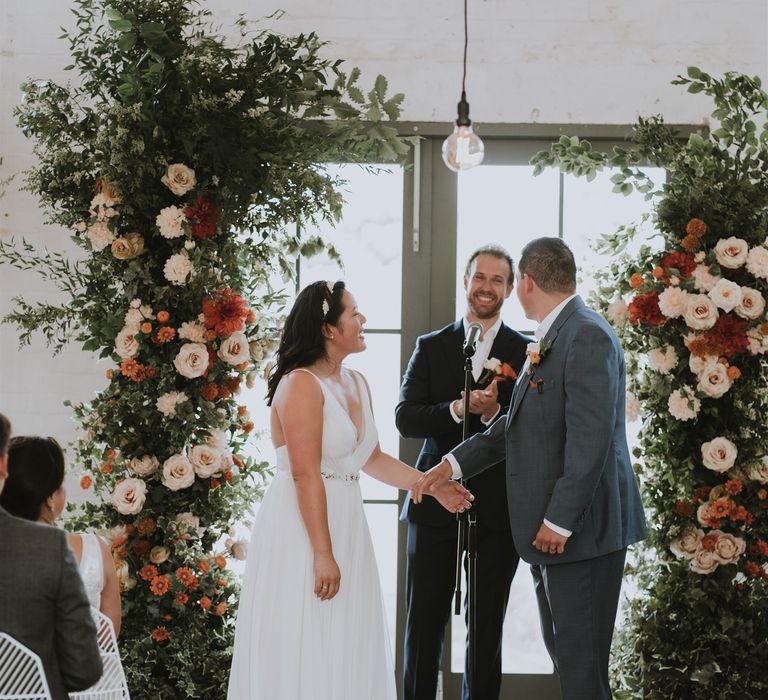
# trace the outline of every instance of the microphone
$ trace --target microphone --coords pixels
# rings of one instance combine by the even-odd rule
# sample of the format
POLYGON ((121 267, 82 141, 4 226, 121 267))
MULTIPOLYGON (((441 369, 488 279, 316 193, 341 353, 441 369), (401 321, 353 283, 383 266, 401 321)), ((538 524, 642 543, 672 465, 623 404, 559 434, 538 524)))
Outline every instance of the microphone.
POLYGON ((474 356, 476 349, 476 342, 483 329, 481 324, 475 322, 468 326, 463 347, 463 352, 466 357, 470 357, 474 356))

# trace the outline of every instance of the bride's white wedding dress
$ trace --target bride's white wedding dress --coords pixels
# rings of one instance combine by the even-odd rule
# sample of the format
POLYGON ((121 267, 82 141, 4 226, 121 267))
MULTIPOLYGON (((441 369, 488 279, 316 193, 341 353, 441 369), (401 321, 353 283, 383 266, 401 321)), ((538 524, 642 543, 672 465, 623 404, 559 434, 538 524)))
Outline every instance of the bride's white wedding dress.
POLYGON ((327 515, 335 558, 341 571, 340 591, 331 601, 321 601, 314 594, 313 554, 298 505, 285 445, 277 449, 277 470, 261 504, 252 533, 237 620, 234 655, 227 700, 396 700, 394 673, 376 562, 359 485, 359 473, 379 441, 364 380, 353 371, 363 410, 362 436, 334 395, 315 374, 324 395, 321 470, 327 498, 327 515))

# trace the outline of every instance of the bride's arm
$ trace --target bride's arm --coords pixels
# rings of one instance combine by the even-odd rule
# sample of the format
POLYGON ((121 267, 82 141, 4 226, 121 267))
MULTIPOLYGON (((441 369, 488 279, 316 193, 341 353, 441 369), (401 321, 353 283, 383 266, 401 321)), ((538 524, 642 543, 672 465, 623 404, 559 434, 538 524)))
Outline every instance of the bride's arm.
POLYGON ((300 513, 308 534, 314 557, 315 594, 322 600, 330 599, 338 593, 340 582, 340 572, 334 557, 327 517, 326 493, 320 470, 323 422, 323 395, 317 381, 306 372, 293 372, 282 381, 273 403, 286 444, 292 477, 295 485, 300 513))

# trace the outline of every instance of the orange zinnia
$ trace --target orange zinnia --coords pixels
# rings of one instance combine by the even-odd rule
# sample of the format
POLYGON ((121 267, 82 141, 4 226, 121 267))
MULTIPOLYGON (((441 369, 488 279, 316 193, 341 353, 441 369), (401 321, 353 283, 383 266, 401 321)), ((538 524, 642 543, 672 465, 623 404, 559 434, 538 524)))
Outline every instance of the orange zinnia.
POLYGON ((170 342, 175 337, 176 333, 175 329, 169 326, 165 326, 158 329, 155 335, 155 341, 159 344, 170 342))
POLYGON ((148 581, 152 581, 158 576, 158 572, 155 566, 151 564, 147 564, 140 570, 139 574, 142 579, 148 581))
POLYGON ((159 627, 151 632, 151 637, 154 641, 158 642, 167 640, 169 638, 170 634, 165 627, 159 627))
POLYGON ((157 313, 157 318, 158 322, 162 323, 166 323, 170 318, 170 315, 168 311, 162 310, 157 313))
POLYGON ((150 589, 154 595, 158 596, 162 596, 170 590, 171 585, 169 579, 165 576, 156 576, 152 581, 150 585, 150 589))
POLYGON ((212 600, 206 596, 202 596, 200 600, 200 606, 205 610, 206 610, 210 609, 212 604, 212 600))
POLYGON ((220 602, 222 603, 217 604, 214 611, 217 616, 223 616, 227 609, 227 604, 224 602, 220 602))
POLYGON ((198 579, 190 569, 185 567, 183 567, 178 569, 176 574, 177 578, 187 589, 192 590, 196 588, 199 584, 198 579))
POLYGON ((227 563, 226 558, 221 555, 217 555, 215 558, 216 565, 221 569, 225 568, 227 563))
POLYGON ((642 275, 639 273, 634 273, 630 278, 629 284, 634 290, 642 286, 644 282, 642 275))
POLYGON ((87 476, 83 476, 80 482, 80 485, 83 490, 87 490, 92 485, 92 481, 91 477, 87 476))
POLYGON ((176 594, 175 601, 178 605, 184 606, 188 602, 189 598, 186 593, 182 591, 176 594))

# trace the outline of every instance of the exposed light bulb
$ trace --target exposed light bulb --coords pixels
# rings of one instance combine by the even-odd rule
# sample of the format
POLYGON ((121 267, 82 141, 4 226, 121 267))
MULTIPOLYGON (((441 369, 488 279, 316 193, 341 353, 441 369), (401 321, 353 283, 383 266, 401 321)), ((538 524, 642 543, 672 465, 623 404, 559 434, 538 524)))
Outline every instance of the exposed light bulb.
POLYGON ((444 140, 442 147, 442 156, 445 164, 450 170, 457 172, 471 168, 482 163, 484 156, 484 145, 481 139, 474 133, 469 116, 469 105, 466 101, 466 96, 463 91, 458 107, 458 117, 452 134, 444 140))

